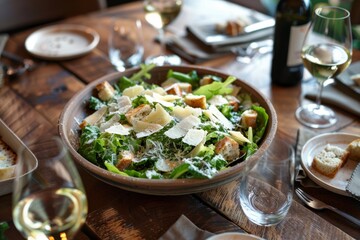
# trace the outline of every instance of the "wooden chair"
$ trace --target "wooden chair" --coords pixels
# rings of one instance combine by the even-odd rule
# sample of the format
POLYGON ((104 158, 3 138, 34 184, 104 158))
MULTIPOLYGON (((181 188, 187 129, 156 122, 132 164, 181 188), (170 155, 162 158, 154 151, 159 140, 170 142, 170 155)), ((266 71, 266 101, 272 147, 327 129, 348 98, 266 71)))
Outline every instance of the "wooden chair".
POLYGON ((24 28, 46 23, 81 14, 102 9, 106 7, 106 0, 0 0, 0 32, 12 32, 20 30, 24 28))

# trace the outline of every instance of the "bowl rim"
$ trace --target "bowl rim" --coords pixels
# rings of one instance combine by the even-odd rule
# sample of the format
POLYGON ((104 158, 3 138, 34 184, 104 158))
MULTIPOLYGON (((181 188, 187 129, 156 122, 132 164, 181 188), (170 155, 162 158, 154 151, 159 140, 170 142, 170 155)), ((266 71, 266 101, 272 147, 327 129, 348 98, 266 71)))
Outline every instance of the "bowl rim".
MULTIPOLYGON (((65 122, 69 117, 71 110, 76 105, 83 101, 82 97, 86 93, 93 90, 97 84, 106 81, 115 81, 115 78, 125 75, 130 75, 138 71, 141 68, 137 67, 121 72, 117 72, 106 75, 88 84, 80 91, 75 94, 68 102, 65 106, 59 118, 58 129, 61 138, 69 150, 75 162, 96 178, 109 184, 126 190, 156 195, 180 195, 205 191, 232 181, 241 176, 237 170, 244 167, 240 163, 223 170, 222 170, 213 177, 209 179, 146 179, 124 176, 119 175, 108 171, 95 165, 87 160, 78 153, 71 143, 66 128, 70 124, 65 122), (174 188, 169 190, 169 185, 174 188)), ((255 91, 257 100, 262 100, 266 104, 269 117, 267 129, 263 137, 261 145, 255 153, 246 160, 254 163, 267 149, 275 135, 277 128, 277 119, 276 112, 270 100, 263 95, 259 90, 247 83, 237 78, 236 82, 240 82, 241 86, 255 91)), ((165 71, 172 69, 175 71, 184 71, 187 69, 195 70, 198 72, 205 72, 225 77, 230 75, 215 69, 206 67, 190 65, 183 65, 179 66, 157 66, 149 73, 153 74, 156 71, 165 71)))

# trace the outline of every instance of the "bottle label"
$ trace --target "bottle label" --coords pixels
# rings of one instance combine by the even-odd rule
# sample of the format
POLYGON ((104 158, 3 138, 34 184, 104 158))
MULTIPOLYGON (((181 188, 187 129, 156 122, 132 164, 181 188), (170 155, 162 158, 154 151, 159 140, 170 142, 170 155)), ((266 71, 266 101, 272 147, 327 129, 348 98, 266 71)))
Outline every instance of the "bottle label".
POLYGON ((287 61, 287 66, 292 67, 292 66, 296 66, 302 64, 301 55, 301 51, 306 32, 309 26, 309 23, 306 24, 298 26, 293 26, 291 27, 289 43, 287 61))

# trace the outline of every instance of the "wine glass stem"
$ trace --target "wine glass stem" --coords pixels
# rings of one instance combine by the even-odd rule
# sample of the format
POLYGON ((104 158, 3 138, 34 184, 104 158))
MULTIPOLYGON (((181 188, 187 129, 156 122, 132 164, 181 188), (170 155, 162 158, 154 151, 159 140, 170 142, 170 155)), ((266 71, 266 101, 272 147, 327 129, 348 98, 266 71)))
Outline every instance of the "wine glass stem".
POLYGON ((164 30, 165 29, 161 28, 158 30, 159 34, 159 41, 161 49, 161 53, 164 54, 165 52, 165 41, 164 37, 165 35, 164 30))
POLYGON ((318 109, 319 109, 321 104, 321 99, 322 93, 324 86, 324 82, 326 81, 321 81, 321 83, 319 83, 319 88, 316 99, 316 104, 318 109))

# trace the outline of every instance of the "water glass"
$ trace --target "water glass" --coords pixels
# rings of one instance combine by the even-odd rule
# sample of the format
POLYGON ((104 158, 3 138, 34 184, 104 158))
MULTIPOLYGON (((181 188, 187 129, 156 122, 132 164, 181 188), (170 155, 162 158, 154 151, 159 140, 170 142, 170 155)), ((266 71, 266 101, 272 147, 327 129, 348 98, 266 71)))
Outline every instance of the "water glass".
POLYGON ((240 186, 240 202, 243 211, 250 221, 261 226, 267 226, 276 225, 284 219, 291 205, 293 196, 294 174, 294 152, 293 147, 284 141, 275 138, 266 152, 258 162, 241 181, 240 186))
POLYGON ((142 61, 144 53, 143 36, 142 29, 142 25, 140 20, 129 19, 125 18, 118 18, 113 22, 112 28, 109 39, 109 56, 111 63, 115 66, 118 71, 123 71, 127 68, 138 66, 142 61))

